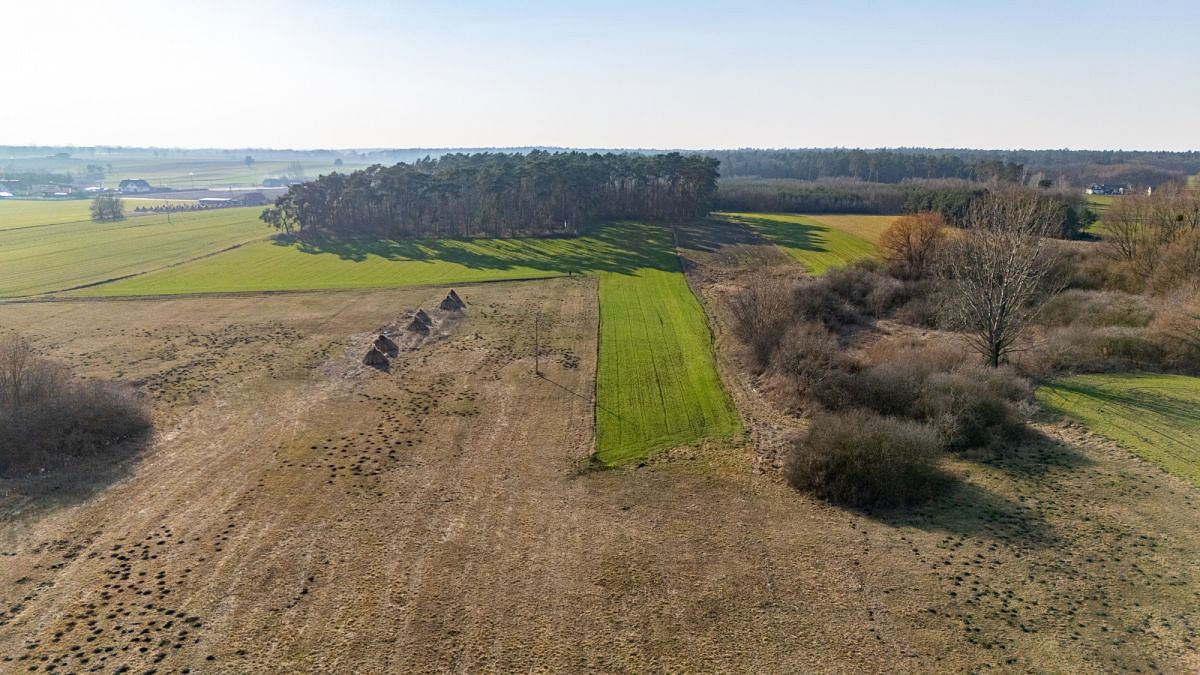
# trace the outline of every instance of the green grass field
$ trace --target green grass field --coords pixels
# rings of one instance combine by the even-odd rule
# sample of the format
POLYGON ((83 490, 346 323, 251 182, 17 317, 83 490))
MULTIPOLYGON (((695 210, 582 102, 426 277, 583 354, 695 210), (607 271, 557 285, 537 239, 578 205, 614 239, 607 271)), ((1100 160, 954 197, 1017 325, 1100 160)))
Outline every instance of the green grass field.
POLYGON ((0 230, 90 221, 90 200, 43 201, 14 200, 0 200, 0 230))
POLYGON ((10 212, 28 227, 0 230, 0 298, 34 296, 96 283, 68 295, 100 297, 258 291, 348 289, 553 277, 574 273, 598 273, 602 323, 597 381, 597 460, 612 466, 642 459, 654 450, 737 433, 740 423, 717 373, 706 318, 682 274, 669 231, 663 226, 627 223, 600 226, 577 238, 448 240, 315 244, 277 241, 257 218, 261 209, 253 208, 174 214, 169 225, 165 215, 136 216, 117 223, 52 222, 71 218, 66 202, 53 202, 10 212))
POLYGON ((1050 409, 1082 421, 1093 431, 1114 441, 1200 487, 1200 378, 1172 375, 1144 374, 1106 374, 1070 376, 1038 389, 1037 400, 1050 409))
MULTIPOLYGON (((257 219, 261 209, 246 208, 172 214, 169 223, 166 215, 133 216, 114 223, 95 223, 91 220, 42 224, 38 226, 0 228, 0 297, 11 298, 45 294, 177 264, 249 241, 266 238, 271 232, 257 219)), ((47 203, 62 208, 71 202, 47 203)), ((31 211, 22 211, 29 219, 31 211)))
POLYGON ((300 244, 287 244, 274 239, 254 242, 235 250, 175 267, 80 291, 80 295, 107 296, 183 294, 285 290, 318 290, 351 289, 539 278, 565 275, 569 269, 588 271, 591 254, 600 255, 604 246, 594 240, 430 240, 374 243, 360 246, 344 244, 317 247, 300 244))
POLYGON ((720 216, 749 227, 778 246, 812 274, 821 274, 827 271, 877 254, 875 243, 883 231, 894 222, 895 216, 853 215, 830 215, 814 216, 789 214, 725 213, 720 216))
POLYGON ((631 247, 644 253, 646 260, 637 268, 623 272, 605 271, 600 272, 600 346, 597 379, 597 459, 608 466, 640 460, 656 449, 686 444, 707 438, 732 438, 742 427, 717 373, 706 315, 685 281, 668 230, 659 226, 619 225, 615 233, 631 247))

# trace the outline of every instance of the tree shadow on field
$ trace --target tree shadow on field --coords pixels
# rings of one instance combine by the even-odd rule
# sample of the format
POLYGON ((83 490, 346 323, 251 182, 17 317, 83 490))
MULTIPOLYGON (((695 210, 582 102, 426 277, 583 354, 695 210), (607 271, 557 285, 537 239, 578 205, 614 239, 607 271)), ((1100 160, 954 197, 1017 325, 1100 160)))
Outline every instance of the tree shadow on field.
POLYGON ((68 459, 30 473, 20 474, 0 474, 0 522, 39 517, 56 510, 81 504, 131 475, 153 439, 153 430, 147 430, 134 438, 128 439, 94 455, 68 459))
POLYGON ((310 232, 292 236, 276 235, 274 245, 294 248, 303 253, 313 255, 334 255, 343 260, 361 262, 373 257, 391 261, 450 262, 469 269, 502 271, 521 268, 557 274, 582 274, 601 271, 632 275, 643 269, 679 271, 670 230, 664 226, 629 223, 613 223, 590 228, 577 237, 378 240, 361 238, 336 238, 310 232))
POLYGON ((1059 544, 1059 540, 1046 520, 1036 509, 994 493, 972 483, 958 482, 946 496, 928 503, 904 508, 880 509, 860 509, 860 513, 882 523, 898 527, 910 527, 931 532, 939 531, 962 536, 968 536, 1036 549, 1051 548, 1059 544))
POLYGON ((1024 478, 1043 478, 1055 472, 1075 471, 1088 468, 1096 464, 1093 460, 1080 453, 1077 449, 1035 429, 1024 429, 1021 441, 1016 447, 1002 451, 990 453, 975 459, 978 463, 997 468, 1009 476, 1024 478))
POLYGON ((1055 473, 1070 474, 1090 468, 1095 462, 1070 445, 1032 429, 1026 429, 1020 438, 1002 448, 958 455, 963 461, 995 469, 1000 473, 991 473, 993 481, 1011 479, 1014 492, 1021 493, 1021 486, 1034 485, 1033 500, 1023 496, 1013 499, 971 482, 956 479, 943 497, 923 504, 887 509, 858 509, 864 515, 886 524, 988 539, 1008 544, 1040 549, 1053 547, 1062 543, 1045 518, 1045 509, 1054 510, 1057 494, 1055 473))
POLYGON ((758 233, 778 245, 788 248, 814 252, 830 252, 826 245, 828 228, 823 226, 804 223, 779 221, 767 218, 747 216, 727 216, 730 221, 742 224, 758 233))
POLYGON ((740 246, 773 246, 772 242, 750 227, 746 226, 744 220, 738 217, 727 216, 725 217, 711 217, 703 220, 676 226, 680 248, 708 253, 718 253, 727 247, 740 246))

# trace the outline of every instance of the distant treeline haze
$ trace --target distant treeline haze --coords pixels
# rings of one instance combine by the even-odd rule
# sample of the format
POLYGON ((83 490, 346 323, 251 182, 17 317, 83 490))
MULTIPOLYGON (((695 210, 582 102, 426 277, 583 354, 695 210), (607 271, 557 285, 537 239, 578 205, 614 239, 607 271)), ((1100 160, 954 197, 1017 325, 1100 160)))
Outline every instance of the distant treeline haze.
POLYGON ((718 161, 710 157, 672 153, 659 155, 563 153, 536 151, 526 154, 454 154, 386 167, 377 165, 347 174, 335 173, 292 187, 261 215, 265 222, 285 232, 312 231, 334 236, 398 238, 425 237, 505 237, 517 235, 576 234, 585 225, 612 219, 684 220, 706 215, 716 191, 718 161))
POLYGON ((849 178, 878 183, 895 183, 914 178, 932 179, 947 178, 981 181, 1021 182, 1026 171, 1022 164, 1000 159, 967 159, 951 154, 918 154, 886 150, 840 149, 818 150, 784 150, 742 149, 723 151, 710 151, 706 153, 720 160, 722 177, 788 178, 813 181, 828 178, 849 178))
POLYGON ((1200 152, 1040 150, 995 150, 907 148, 867 150, 867 149, 760 149, 710 150, 703 153, 721 160, 721 174, 724 179, 746 178, 791 179, 813 181, 836 178, 848 178, 877 183, 896 183, 911 179, 957 179, 982 182, 1023 182, 1032 186, 1046 179, 1057 187, 1083 188, 1092 183, 1106 182, 1155 187, 1172 182, 1179 182, 1200 171, 1200 152))

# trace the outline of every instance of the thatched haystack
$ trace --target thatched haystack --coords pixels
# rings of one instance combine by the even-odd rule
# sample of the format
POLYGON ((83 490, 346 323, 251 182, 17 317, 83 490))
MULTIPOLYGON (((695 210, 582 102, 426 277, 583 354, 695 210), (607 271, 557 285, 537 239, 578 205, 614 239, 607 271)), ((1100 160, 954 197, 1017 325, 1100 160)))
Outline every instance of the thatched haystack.
POLYGON ((389 366, 389 361, 386 355, 373 345, 364 357, 363 361, 364 365, 382 370, 386 370, 389 366))
POLYGON ((433 322, 432 318, 422 309, 418 309, 414 317, 429 326, 433 326, 433 322))
POLYGON ((439 308, 445 311, 458 311, 464 309, 466 305, 454 290, 452 288, 448 294, 439 305, 439 308))
POLYGON ((394 356, 398 354, 399 348, 397 344, 385 335, 381 334, 376 338, 374 345, 375 349, 383 353, 388 356, 394 356))
POLYGON ((411 323, 407 327, 408 331, 424 335, 428 335, 430 331, 430 327, 419 319, 414 317, 411 323))

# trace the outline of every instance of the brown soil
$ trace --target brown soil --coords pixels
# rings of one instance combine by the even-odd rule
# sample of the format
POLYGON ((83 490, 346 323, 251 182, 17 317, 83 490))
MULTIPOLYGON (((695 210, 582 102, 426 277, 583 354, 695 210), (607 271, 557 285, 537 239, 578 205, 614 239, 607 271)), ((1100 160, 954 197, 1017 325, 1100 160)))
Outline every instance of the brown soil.
MULTIPOLYGON (((403 344, 389 374, 366 368, 358 361, 379 330, 400 320, 381 309, 433 306, 437 289, 0 306, 0 325, 23 330, 46 354, 69 354, 82 374, 139 380, 154 403, 158 432, 140 457, 0 485, 0 670, 114 671, 122 665, 161 672, 647 671, 910 672, 985 670, 1082 671, 1195 667, 1198 525, 1179 510, 1196 508, 1195 490, 1069 427, 1047 426, 1057 436, 1006 462, 959 462, 965 486, 953 500, 912 513, 870 515, 829 507, 792 492, 746 448, 690 449, 638 470, 586 471, 592 445, 596 315, 594 279, 565 279, 470 287, 470 311, 417 342, 403 344), (529 352, 535 312, 541 314, 544 379, 533 376, 529 352)), ((764 405, 760 418, 794 424, 764 405)), ((753 392, 734 383, 740 404, 753 392)))

